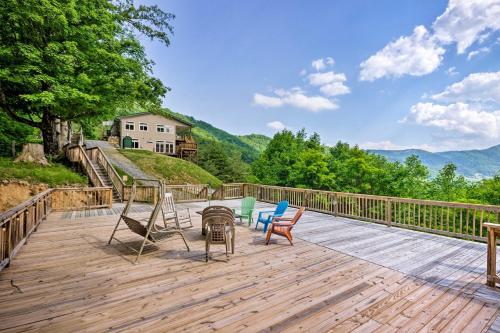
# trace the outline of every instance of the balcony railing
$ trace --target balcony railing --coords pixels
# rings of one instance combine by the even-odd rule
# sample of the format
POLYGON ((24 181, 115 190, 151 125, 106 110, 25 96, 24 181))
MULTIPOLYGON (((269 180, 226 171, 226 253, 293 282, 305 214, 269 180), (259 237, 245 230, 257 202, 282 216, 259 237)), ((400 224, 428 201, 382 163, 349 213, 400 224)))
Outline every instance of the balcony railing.
POLYGON ((246 196, 253 196, 260 201, 276 203, 282 200, 288 200, 291 206, 303 206, 310 210, 345 217, 368 221, 461 238, 485 242, 487 233, 484 223, 500 223, 500 206, 437 201, 370 195, 293 188, 255 184, 237 183, 239 184, 224 184, 214 194, 214 199, 228 199, 246 196))

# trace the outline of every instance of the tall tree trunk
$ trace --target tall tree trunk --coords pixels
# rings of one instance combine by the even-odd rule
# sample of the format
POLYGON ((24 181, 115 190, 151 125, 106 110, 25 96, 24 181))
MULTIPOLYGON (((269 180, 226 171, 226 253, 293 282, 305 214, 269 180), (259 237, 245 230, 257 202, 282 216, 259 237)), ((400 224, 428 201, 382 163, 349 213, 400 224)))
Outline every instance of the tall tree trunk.
POLYGON ((70 134, 69 131, 69 125, 67 121, 61 121, 46 111, 43 115, 43 121, 41 125, 41 129, 43 140, 44 151, 46 155, 53 155, 53 156, 61 154, 64 146, 68 140, 70 134))

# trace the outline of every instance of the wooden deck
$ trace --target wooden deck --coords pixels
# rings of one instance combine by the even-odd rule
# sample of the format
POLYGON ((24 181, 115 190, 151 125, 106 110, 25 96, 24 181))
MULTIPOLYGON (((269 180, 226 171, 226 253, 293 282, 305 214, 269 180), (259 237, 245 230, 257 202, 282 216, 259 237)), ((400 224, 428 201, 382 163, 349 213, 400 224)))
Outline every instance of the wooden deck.
MULTIPOLYGON (((297 227, 295 247, 291 247, 285 239, 277 239, 268 246, 264 245, 262 232, 238 226, 235 255, 226 261, 223 246, 214 247, 214 260, 204 263, 204 244, 200 230, 200 217, 193 214, 195 227, 185 232, 193 251, 186 252, 180 240, 170 240, 148 251, 137 266, 130 262, 135 256, 120 244, 106 245, 120 209, 88 211, 84 214, 53 213, 30 238, 8 268, 0 272, 0 332, 92 332, 115 331, 173 332, 180 331, 194 332, 218 330, 223 332, 290 331, 323 332, 401 331, 496 332, 500 326, 500 291, 485 286, 485 245, 309 212, 297 227)), ((136 216, 147 216, 148 208, 137 206, 136 216)), ((138 240, 125 230, 120 234, 131 241, 138 240)), ((196 210, 207 203, 193 203, 187 205, 196 210)), ((236 207, 240 201, 224 201, 226 205, 236 207)), ((272 205, 258 203, 258 209, 264 209, 272 205)))

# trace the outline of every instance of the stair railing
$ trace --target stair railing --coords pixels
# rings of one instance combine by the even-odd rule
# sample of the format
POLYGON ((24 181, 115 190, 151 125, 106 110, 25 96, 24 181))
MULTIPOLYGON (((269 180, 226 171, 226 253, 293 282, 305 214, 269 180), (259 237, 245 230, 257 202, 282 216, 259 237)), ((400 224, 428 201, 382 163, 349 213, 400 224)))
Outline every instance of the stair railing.
POLYGON ((125 190, 125 184, 113 166, 100 147, 93 147, 86 149, 89 155, 91 160, 95 161, 103 167, 111 180, 113 186, 117 191, 119 195, 121 201, 123 201, 125 196, 124 194, 125 190))
POLYGON ((105 183, 98 173, 85 151, 81 145, 77 145, 75 146, 71 146, 66 149, 66 154, 68 158, 71 162, 76 162, 80 163, 83 168, 88 176, 92 185, 96 187, 106 187, 105 183))

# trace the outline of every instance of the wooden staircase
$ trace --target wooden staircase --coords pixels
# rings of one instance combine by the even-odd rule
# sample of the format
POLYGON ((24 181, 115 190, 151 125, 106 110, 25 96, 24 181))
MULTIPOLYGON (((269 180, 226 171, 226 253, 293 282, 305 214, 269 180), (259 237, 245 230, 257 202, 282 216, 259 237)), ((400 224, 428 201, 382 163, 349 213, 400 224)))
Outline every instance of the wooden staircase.
POLYGON ((108 187, 112 187, 113 189, 113 201, 121 201, 121 199, 120 195, 118 191, 114 185, 110 177, 106 171, 106 169, 96 160, 91 160, 91 163, 99 176, 103 181, 105 186, 108 187))

